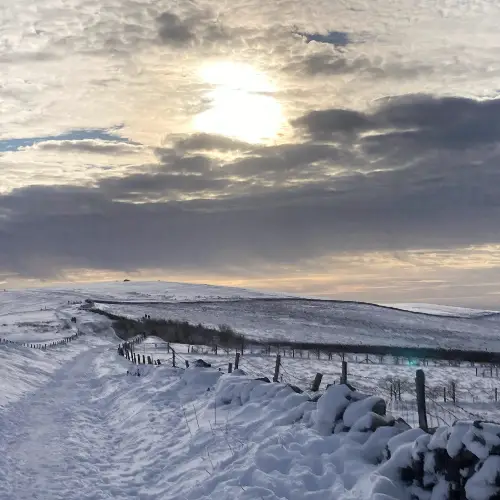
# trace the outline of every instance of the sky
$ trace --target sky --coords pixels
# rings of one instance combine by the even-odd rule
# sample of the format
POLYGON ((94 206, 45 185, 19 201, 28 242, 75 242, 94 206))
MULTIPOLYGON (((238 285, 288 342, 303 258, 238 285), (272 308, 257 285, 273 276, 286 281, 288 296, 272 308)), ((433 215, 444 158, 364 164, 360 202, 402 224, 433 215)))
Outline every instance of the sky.
POLYGON ((500 67, 499 2, 491 0, 395 0, 317 1, 211 0, 206 2, 159 0, 18 0, 0 3, 0 285, 5 288, 55 282, 130 279, 160 279, 232 285, 333 298, 382 302, 427 302, 500 309, 500 67))

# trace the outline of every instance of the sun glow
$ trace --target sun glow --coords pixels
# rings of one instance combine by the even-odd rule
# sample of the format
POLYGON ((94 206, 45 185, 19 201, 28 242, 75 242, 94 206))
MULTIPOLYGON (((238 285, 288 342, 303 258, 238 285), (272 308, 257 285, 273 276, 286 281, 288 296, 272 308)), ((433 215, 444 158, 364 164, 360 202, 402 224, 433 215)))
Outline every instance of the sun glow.
POLYGON ((275 139, 284 121, 281 106, 273 95, 276 89, 273 83, 267 76, 248 65, 225 62, 220 62, 204 66, 200 71, 200 78, 212 87, 205 96, 209 103, 209 108, 195 117, 194 128, 200 132, 222 135, 251 143, 261 143, 275 139))

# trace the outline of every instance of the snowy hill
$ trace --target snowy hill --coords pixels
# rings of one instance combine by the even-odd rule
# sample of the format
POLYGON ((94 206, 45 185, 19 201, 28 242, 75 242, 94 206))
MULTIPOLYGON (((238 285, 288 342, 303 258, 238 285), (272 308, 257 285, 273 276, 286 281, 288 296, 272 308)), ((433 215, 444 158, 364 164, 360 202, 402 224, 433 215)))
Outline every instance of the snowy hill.
MULTIPOLYGON (((243 290, 164 283, 145 284, 129 282, 0 292, 0 337, 12 341, 0 344, 0 496, 1 500, 148 499, 154 500, 315 499, 410 499, 410 495, 423 500, 417 485, 409 489, 401 478, 400 469, 409 464, 412 442, 423 432, 397 424, 390 415, 381 419, 370 413, 371 403, 355 404, 358 397, 336 385, 317 401, 306 391, 300 395, 285 384, 289 381, 306 389, 316 371, 324 372, 326 384, 338 377, 339 361, 283 358, 283 383, 268 384, 253 378, 271 375, 275 360, 255 353, 242 357, 242 371, 231 375, 222 373, 232 355, 178 352, 181 360, 207 359, 214 368, 173 369, 161 340, 150 338, 137 349, 163 359, 162 366, 134 366, 117 354, 118 339, 108 318, 79 309, 85 299, 102 300, 98 306, 140 318, 145 312, 214 324, 227 323, 257 336, 263 335, 363 338, 385 342, 413 341, 415 335, 439 336, 442 342, 467 343, 477 346, 496 342, 498 316, 474 311, 450 316, 418 314, 367 304, 310 301, 243 290), (43 342, 65 338, 75 329, 81 334, 73 341, 45 350, 26 348, 12 342, 43 342), (77 324, 68 322, 75 315, 77 324)), ((432 366, 428 373, 428 386, 455 379, 462 413, 497 419, 499 412, 493 397, 496 379, 473 376, 473 367, 432 366), (484 395, 484 402, 465 400, 468 394, 484 395)), ((350 358, 349 381, 364 392, 388 397, 386 381, 389 373, 412 381, 416 367, 362 364, 350 358)), ((470 485, 472 499, 488 498, 489 478, 476 474, 470 485)), ((460 428, 453 441, 469 446, 468 429, 460 428)), ((477 452, 474 466, 486 465, 491 450, 477 452)), ((440 472, 434 469, 428 480, 437 488, 442 488, 440 472)), ((440 443, 426 443, 429 456, 449 438, 441 437, 440 443)), ((388 398, 389 410, 403 415, 388 398)), ((412 397, 403 386, 403 398, 412 397)))

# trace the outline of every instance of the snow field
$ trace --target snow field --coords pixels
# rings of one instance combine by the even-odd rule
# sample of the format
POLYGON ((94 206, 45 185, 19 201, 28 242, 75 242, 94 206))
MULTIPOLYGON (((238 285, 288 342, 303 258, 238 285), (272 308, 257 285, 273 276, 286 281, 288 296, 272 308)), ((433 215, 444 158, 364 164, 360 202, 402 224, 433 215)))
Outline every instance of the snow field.
POLYGON ((149 366, 139 366, 141 377, 126 375, 129 364, 109 347, 91 349, 58 368, 52 379, 21 400, 10 404, 1 414, 0 448, 5 451, 0 457, 0 498, 7 500, 22 500, 36 498, 51 500, 82 498, 123 500, 140 498, 232 500, 236 498, 295 499, 345 498, 363 475, 374 471, 375 465, 362 457, 363 443, 340 436, 321 437, 313 427, 321 418, 312 416, 315 404, 281 384, 266 384, 238 375, 224 375, 216 370, 192 368, 187 370, 149 366), (306 413, 311 414, 309 428, 296 422, 306 413))
POLYGON ((113 304, 96 303, 98 307, 114 314, 139 320, 146 314, 152 318, 178 320, 217 328, 222 324, 227 324, 250 339, 270 340, 303 341, 323 343, 333 343, 406 346, 439 348, 500 351, 500 315, 479 311, 468 315, 464 313, 458 316, 422 314, 361 303, 346 303, 331 301, 320 301, 312 302, 299 299, 262 300, 245 298, 238 300, 228 300, 152 303, 146 304, 126 302, 113 304))
MULTIPOLYGON (((388 376, 413 381, 416 366, 349 363, 349 381, 360 390, 356 394, 344 386, 323 387, 340 376, 340 360, 282 357, 283 383, 275 384, 254 380, 259 374, 272 378, 275 357, 245 354, 239 363, 242 370, 229 375, 222 372, 235 355, 187 353, 187 346, 176 346, 179 367, 188 359, 191 368, 170 368, 165 350, 154 349, 154 338, 138 345, 135 352, 165 359, 161 366, 133 365, 115 353, 119 340, 104 317, 81 311, 67 300, 88 298, 87 291, 83 290, 63 291, 12 292, 14 299, 5 305, 0 299, 0 314, 25 323, 22 328, 36 340, 38 311, 43 324, 52 310, 61 323, 78 310, 78 327, 85 335, 73 342, 50 351, 31 350, 14 345, 0 345, 0 429, 0 499, 5 500, 67 500, 87 498, 94 500, 226 500, 243 499, 282 500, 351 499, 400 500, 437 500, 445 497, 449 487, 447 467, 438 461, 447 455, 469 472, 462 482, 469 500, 484 500, 498 494, 497 475, 500 428, 467 422, 439 429, 433 437, 379 415, 383 401, 373 393, 386 398, 388 376), (285 383, 290 382, 303 388, 311 383, 316 372, 324 373, 322 390, 313 402, 309 393, 297 393, 285 383), (195 368, 194 360, 201 358, 213 363, 214 368, 195 368), (22 319, 23 314, 33 314, 29 322, 22 319), (36 324, 30 334, 28 324, 36 324)), ((465 367, 425 366, 428 388, 456 379, 459 402, 468 393, 484 402, 463 408, 479 408, 498 420, 497 406, 488 399, 497 380, 475 377, 475 369, 465 367)), ((130 290, 119 292, 130 283, 95 288, 110 297, 118 293, 130 299, 130 290)), ((402 406, 412 401, 411 385, 402 384, 402 406)), ((261 313, 257 318, 272 332, 275 325, 261 313)), ((298 323, 295 331, 304 330, 304 323, 298 323)))

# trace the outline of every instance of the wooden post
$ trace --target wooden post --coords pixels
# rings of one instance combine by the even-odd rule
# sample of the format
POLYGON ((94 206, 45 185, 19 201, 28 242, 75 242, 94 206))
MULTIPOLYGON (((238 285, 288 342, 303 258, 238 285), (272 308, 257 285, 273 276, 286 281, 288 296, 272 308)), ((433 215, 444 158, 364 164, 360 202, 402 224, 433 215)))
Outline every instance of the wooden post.
POLYGON ((146 359, 144 354, 142 357, 142 363, 145 364, 146 364, 146 359))
POLYGON ((446 395, 446 387, 444 387, 443 390, 443 399, 445 403, 447 402, 446 395))
POLYGON ((317 373, 312 384, 311 389, 313 392, 317 392, 318 391, 322 380, 323 374, 321 373, 317 373))
POLYGON ((456 403, 456 385, 454 381, 452 381, 451 384, 451 397, 454 404, 456 403))
POLYGON ((494 391, 495 395, 495 402, 498 402, 498 390, 496 387, 494 391))
POLYGON ((419 426, 423 431, 428 432, 428 427, 426 411, 425 390, 425 375, 423 370, 419 369, 416 373, 416 387, 417 405, 419 422, 419 426))
POLYGON ((176 365, 176 354, 174 349, 172 347, 172 365, 175 369, 176 365))
POLYGON ((475 368, 476 374, 477 377, 478 375, 478 367, 475 368))
POLYGON ((189 362, 190 361, 186 360, 185 361, 186 368, 189 368, 189 362))
POLYGON ((239 369, 240 352, 236 352, 235 357, 234 368, 235 370, 239 369))
POLYGON ((342 384, 346 384, 347 382, 347 372, 348 374, 347 367, 347 363, 346 361, 342 361, 342 370, 340 382, 342 384))
POLYGON ((228 373, 232 373, 232 370, 233 366, 231 362, 229 362, 228 367, 228 373))
POLYGON ((281 361, 281 357, 278 353, 276 357, 275 369, 273 378, 273 382, 278 382, 279 380, 279 372, 281 361))

